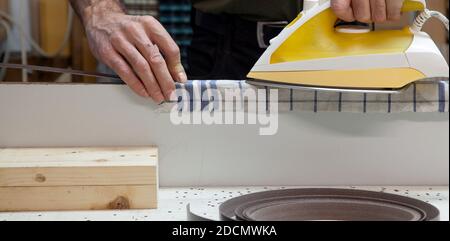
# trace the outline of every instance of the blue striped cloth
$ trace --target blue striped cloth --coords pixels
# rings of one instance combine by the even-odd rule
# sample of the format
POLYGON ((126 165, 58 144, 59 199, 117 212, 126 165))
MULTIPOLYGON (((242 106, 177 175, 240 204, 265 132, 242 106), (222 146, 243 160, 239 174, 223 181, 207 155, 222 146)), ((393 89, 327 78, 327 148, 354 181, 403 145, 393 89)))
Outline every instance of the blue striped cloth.
POLYGON ((418 82, 412 85, 399 94, 348 93, 308 90, 282 89, 278 89, 278 102, 274 103, 270 102, 270 89, 266 87, 259 87, 248 84, 244 81, 216 80, 207 80, 205 81, 191 81, 186 84, 181 84, 177 85, 177 90, 183 90, 190 95, 183 97, 184 103, 165 103, 159 107, 159 112, 169 112, 177 105, 179 110, 190 111, 199 111, 212 106, 217 110, 221 106, 225 106, 226 102, 233 102, 234 111, 240 110, 249 111, 247 105, 248 101, 255 101, 259 99, 256 95, 254 98, 243 98, 246 90, 262 90, 264 94, 263 98, 267 103, 266 109, 269 109, 269 105, 277 103, 279 112, 340 112, 363 113, 392 113, 411 112, 430 113, 434 112, 449 113, 449 80, 426 80, 418 82), (220 104, 216 95, 224 97, 227 90, 238 91, 235 98, 231 101, 221 97, 220 104))

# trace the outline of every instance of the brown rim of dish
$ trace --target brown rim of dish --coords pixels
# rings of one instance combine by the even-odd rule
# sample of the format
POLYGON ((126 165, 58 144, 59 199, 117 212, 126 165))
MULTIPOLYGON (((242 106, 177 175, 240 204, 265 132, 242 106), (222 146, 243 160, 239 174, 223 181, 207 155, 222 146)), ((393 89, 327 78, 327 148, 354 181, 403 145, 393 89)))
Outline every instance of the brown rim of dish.
POLYGON ((385 193, 359 190, 347 189, 312 188, 308 189, 287 189, 254 193, 231 199, 223 203, 220 207, 221 220, 228 221, 308 221, 330 220, 351 221, 435 221, 439 220, 439 210, 433 206, 422 201, 398 195, 385 193))

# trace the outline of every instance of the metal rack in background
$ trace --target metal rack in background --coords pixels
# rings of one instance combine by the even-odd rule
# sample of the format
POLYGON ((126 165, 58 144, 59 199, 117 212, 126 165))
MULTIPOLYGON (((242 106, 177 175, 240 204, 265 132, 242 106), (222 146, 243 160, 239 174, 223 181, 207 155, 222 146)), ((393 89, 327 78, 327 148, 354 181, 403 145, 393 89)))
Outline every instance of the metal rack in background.
POLYGON ((123 0, 129 14, 134 15, 150 15, 158 18, 180 47, 181 55, 183 64, 187 70, 188 69, 187 58, 187 52, 188 48, 191 43, 192 34, 191 21, 191 12, 192 8, 189 0, 123 0))
POLYGON ((158 11, 159 1, 157 0, 122 0, 122 1, 125 6, 127 10, 128 14, 135 15, 148 15, 156 17, 158 16, 159 10, 158 11))

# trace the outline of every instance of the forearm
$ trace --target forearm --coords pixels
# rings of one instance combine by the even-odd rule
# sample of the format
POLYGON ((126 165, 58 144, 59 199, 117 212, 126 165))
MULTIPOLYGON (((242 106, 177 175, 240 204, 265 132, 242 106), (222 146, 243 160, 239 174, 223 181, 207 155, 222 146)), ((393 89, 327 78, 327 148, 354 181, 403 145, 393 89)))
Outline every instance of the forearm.
POLYGON ((69 0, 73 8, 85 25, 91 20, 93 16, 102 16, 106 14, 113 13, 125 13, 125 9, 123 5, 120 0, 69 0))

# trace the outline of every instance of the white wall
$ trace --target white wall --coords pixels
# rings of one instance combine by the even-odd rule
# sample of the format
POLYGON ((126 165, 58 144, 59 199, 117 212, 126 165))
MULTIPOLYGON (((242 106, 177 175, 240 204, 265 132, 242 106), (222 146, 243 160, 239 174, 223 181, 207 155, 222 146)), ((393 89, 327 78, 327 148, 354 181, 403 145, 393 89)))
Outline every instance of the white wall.
POLYGON ((162 186, 222 185, 449 185, 449 115, 437 113, 431 114, 387 114, 291 113, 281 115, 279 134, 271 137, 259 137, 257 126, 174 126, 170 123, 168 114, 158 114, 149 103, 136 97, 124 86, 100 85, 89 86, 83 85, 70 86, 56 85, 0 85, 0 147, 106 146, 158 145, 160 149, 160 177, 162 186))

